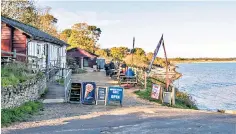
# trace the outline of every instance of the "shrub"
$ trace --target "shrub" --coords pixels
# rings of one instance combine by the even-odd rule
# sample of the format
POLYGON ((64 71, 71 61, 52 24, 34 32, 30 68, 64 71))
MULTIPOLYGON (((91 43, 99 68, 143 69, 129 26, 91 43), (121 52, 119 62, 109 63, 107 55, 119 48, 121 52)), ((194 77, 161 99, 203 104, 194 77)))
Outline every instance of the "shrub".
POLYGON ((10 109, 2 109, 1 112, 1 125, 3 126, 7 126, 14 122, 26 120, 27 118, 41 110, 42 110, 43 106, 42 103, 35 101, 29 101, 31 102, 26 102, 26 103, 19 107, 14 108, 10 109))
MULTIPOLYGON (((176 99, 175 104, 174 106, 168 105, 165 106, 169 106, 177 108, 192 109, 197 109, 196 105, 194 103, 191 99, 191 98, 188 94, 178 91, 176 91, 176 96, 175 100, 176 99)), ((143 91, 136 91, 135 93, 141 98, 151 101, 159 103, 161 103, 161 101, 159 100, 153 99, 151 98, 152 84, 153 83, 162 84, 160 85, 165 86, 165 84, 163 80, 159 80, 154 78, 148 78, 147 81, 147 89, 143 91)), ((163 105, 165 105, 164 103, 163 105)))
POLYGON ((1 67, 1 77, 2 81, 1 83, 3 87, 10 85, 14 85, 13 86, 32 78, 33 76, 30 72, 25 65, 25 64, 16 63, 12 63, 12 64, 5 65, 1 67))

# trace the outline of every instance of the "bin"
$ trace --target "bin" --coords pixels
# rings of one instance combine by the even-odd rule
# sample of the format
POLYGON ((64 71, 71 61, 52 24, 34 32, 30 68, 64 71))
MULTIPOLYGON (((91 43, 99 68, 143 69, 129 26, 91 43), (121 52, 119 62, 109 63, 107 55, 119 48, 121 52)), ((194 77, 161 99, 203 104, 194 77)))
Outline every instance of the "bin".
POLYGON ((167 104, 171 104, 171 92, 163 92, 163 102, 167 104))

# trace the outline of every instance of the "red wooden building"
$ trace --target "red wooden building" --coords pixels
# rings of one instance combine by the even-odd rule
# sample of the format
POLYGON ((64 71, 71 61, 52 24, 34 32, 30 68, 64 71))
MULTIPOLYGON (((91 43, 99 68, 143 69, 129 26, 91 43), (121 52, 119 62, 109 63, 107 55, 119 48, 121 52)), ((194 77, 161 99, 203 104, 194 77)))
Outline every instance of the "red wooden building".
POLYGON ((67 56, 71 57, 75 59, 76 59, 77 63, 81 68, 86 67, 91 67, 92 69, 93 65, 96 65, 96 61, 98 56, 94 54, 84 50, 80 48, 73 48, 69 50, 67 50, 67 56))
MULTIPOLYGON (((30 55, 36 57, 40 59, 39 64, 40 68, 45 68, 47 64, 48 65, 54 65, 60 61, 61 66, 65 66, 66 64, 66 47, 69 45, 63 41, 44 32, 36 28, 26 24, 20 22, 10 18, 8 18, 1 16, 1 50, 3 50, 1 54, 2 58, 5 56, 10 56, 7 54, 3 53, 3 51, 10 52, 14 52, 12 51, 16 50, 16 53, 20 53, 26 55, 30 55)), ((21 56, 17 56, 16 60, 25 61, 26 57, 21 56)), ((35 60, 29 57, 28 57, 27 61, 35 60)))
MULTIPOLYGON (((6 23, 2 21, 1 26, 1 50, 7 51, 8 52, 12 52, 15 48, 16 50, 16 52, 19 53, 26 54, 26 43, 27 35, 23 33, 18 29, 14 29, 14 28, 10 26, 6 23)), ((8 54, 2 54, 2 56, 6 56, 8 54)), ((24 58, 23 56, 22 58, 24 58)))

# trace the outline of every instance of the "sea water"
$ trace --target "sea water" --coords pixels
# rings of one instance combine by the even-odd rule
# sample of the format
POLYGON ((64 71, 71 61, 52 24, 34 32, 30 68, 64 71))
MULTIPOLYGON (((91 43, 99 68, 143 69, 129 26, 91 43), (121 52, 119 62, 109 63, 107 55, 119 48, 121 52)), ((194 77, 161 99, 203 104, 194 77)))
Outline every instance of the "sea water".
POLYGON ((176 70, 181 73, 182 73, 183 76, 179 79, 174 82, 174 85, 181 91, 187 92, 192 98, 195 102, 198 108, 201 109, 215 111, 219 109, 230 110, 236 110, 236 63, 184 63, 182 64, 177 64, 178 68, 176 70))

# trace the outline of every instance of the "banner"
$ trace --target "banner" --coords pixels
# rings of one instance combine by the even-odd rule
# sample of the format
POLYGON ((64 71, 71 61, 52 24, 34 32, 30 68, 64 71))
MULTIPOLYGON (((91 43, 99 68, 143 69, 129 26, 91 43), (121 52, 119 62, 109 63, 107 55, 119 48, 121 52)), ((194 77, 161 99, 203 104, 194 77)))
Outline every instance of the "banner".
POLYGON ((151 63, 150 64, 147 72, 149 73, 151 71, 152 65, 156 57, 160 47, 162 43, 163 37, 163 33, 161 37, 161 38, 154 52, 151 63))
POLYGON ((151 98, 155 99, 159 99, 159 95, 161 88, 161 86, 156 84, 153 84, 152 88, 151 97, 151 98))

